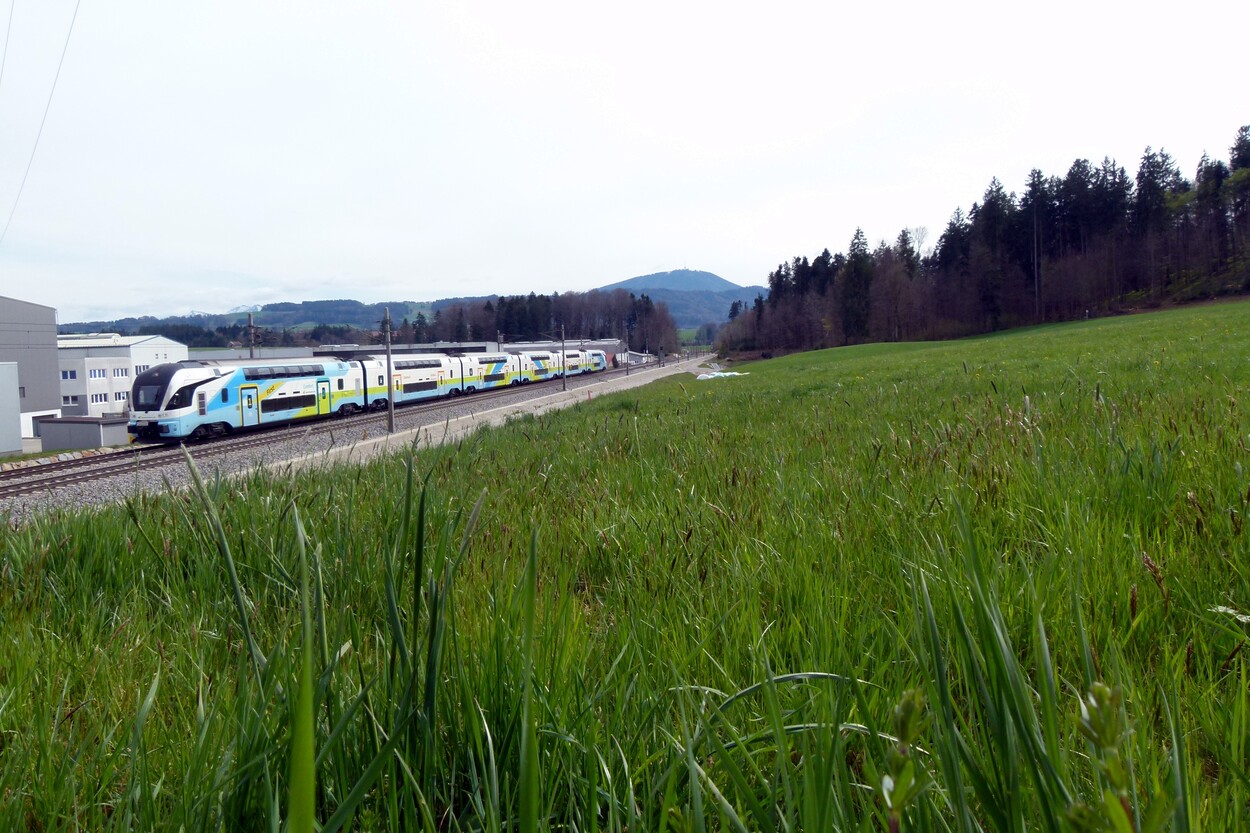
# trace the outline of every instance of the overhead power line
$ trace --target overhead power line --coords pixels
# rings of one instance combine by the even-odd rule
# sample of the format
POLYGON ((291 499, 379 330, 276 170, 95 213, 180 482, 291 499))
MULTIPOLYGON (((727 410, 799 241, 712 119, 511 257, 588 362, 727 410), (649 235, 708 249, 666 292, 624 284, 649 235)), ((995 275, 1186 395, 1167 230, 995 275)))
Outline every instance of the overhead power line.
POLYGON ((0 84, 2 84, 4 69, 7 59, 7 52, 9 44, 13 16, 16 0, 11 0, 10 13, 8 20, 3 57, 0 57, 0 84))
MULTIPOLYGON (((35 140, 22 180, 4 228, 0 235, 0 244, 3 243, 19 202, 32 165, 47 117, 73 30, 81 0, 77 0, 65 41, 54 78, 35 140)), ((6 36, 6 55, 7 53, 7 34, 6 36)))

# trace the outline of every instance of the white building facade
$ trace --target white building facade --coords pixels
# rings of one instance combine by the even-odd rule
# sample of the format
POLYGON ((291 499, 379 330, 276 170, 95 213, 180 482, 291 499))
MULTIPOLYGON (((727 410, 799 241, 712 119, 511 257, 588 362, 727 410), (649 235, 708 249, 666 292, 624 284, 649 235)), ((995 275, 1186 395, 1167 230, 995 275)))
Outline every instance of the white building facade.
POLYGON ((101 417, 128 413, 130 392, 136 375, 158 364, 188 360, 188 346, 162 336, 127 336, 105 333, 60 335, 57 339, 62 413, 69 415, 101 417))

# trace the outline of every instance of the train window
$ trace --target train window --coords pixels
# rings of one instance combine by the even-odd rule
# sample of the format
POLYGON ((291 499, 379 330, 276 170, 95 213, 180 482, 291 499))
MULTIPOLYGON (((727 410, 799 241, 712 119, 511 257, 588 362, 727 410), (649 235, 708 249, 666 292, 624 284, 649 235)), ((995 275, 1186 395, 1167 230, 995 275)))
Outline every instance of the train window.
POLYGON ((338 382, 338 390, 342 391, 343 389, 344 391, 344 381, 341 377, 337 380, 338 382))
POLYGON ((189 407, 192 403, 192 395, 197 387, 207 380, 203 380, 198 382, 194 382, 179 389, 171 398, 166 408, 171 410, 189 407))
POLYGON ((292 410, 316 406, 316 398, 310 394, 308 395, 295 395, 282 398, 267 398, 261 400, 261 411, 267 413, 292 410))
POLYGON ((377 382, 378 385, 384 385, 385 383, 384 376, 379 374, 377 382))
POLYGON ((221 402, 226 404, 229 400, 228 393, 228 389, 223 389, 221 392, 221 402))

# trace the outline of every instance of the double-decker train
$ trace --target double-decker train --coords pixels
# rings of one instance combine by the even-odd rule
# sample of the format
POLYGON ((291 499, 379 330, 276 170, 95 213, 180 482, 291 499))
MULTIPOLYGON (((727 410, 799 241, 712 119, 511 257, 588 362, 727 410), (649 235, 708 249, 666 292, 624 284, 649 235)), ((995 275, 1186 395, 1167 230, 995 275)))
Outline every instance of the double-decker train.
POLYGON ((428 353, 403 353, 391 355, 391 379, 388 385, 386 355, 343 358, 219 361, 193 360, 157 365, 137 375, 131 391, 129 431, 136 440, 155 442, 195 440, 258 427, 386 408, 392 400, 395 405, 605 370, 608 360, 602 350, 538 350, 455 355, 428 353))

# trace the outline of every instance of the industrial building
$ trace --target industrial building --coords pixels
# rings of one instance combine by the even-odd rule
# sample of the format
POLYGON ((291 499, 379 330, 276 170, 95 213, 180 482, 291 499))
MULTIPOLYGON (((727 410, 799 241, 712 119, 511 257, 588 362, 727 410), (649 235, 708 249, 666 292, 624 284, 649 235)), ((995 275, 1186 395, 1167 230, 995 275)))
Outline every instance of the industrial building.
POLYGON ((100 417, 121 415, 129 413, 129 395, 136 375, 155 365, 186 360, 188 356, 188 347, 163 335, 123 336, 113 333, 63 334, 56 339, 60 379, 60 406, 65 415, 100 417))
MULTIPOLYGON (((0 296, 0 363, 16 364, 16 385, 11 371, 0 375, 0 398, 17 404, 19 426, 18 435, 22 438, 36 437, 35 416, 59 415, 61 398, 58 386, 56 310, 51 307, 0 296)), ((12 443, 6 440, 0 447, 0 453, 18 453, 22 448, 8 448, 12 443)), ((12 437, 12 425, 0 426, 0 437, 12 437)), ((0 412, 0 419, 7 419, 11 407, 0 412)))
POLYGON ((18 365, 14 362, 0 362, 0 457, 23 453, 23 440, 21 432, 21 415, 18 397, 19 382, 18 377, 18 365))

